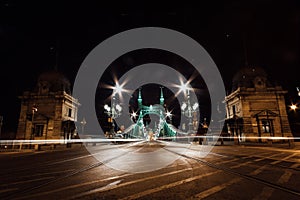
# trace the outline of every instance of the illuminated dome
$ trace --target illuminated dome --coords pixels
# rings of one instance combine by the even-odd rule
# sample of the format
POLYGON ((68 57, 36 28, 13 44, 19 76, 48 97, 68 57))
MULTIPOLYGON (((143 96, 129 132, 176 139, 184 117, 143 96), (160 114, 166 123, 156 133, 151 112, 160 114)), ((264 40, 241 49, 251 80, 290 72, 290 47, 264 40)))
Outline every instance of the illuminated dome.
POLYGON ((71 84, 70 83, 68 79, 61 73, 55 70, 51 70, 53 71, 48 71, 43 73, 39 75, 37 83, 37 88, 40 94, 41 93, 56 92, 60 91, 64 91, 69 94, 71 94, 70 87, 71 84))
POLYGON ((236 90, 239 87, 253 88, 257 85, 267 86, 271 86, 271 85, 268 80, 268 76, 266 72, 263 68, 257 67, 244 67, 241 69, 234 75, 232 83, 232 91, 236 90))

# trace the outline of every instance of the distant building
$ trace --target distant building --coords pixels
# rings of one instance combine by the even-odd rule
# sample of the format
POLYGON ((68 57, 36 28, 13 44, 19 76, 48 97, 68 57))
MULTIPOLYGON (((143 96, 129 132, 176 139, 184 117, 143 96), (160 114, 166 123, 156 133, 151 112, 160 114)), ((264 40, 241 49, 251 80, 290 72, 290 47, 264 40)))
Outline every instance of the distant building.
POLYGON ((265 142, 266 140, 260 138, 270 136, 281 137, 292 136, 287 114, 284 95, 288 92, 283 90, 281 86, 276 86, 272 83, 270 81, 266 73, 262 68, 256 67, 251 68, 249 67, 245 67, 235 74, 233 79, 232 90, 230 94, 225 99, 227 115, 225 122, 225 126, 227 126, 228 133, 232 136, 238 136, 239 141, 252 141, 265 142))
POLYGON ((78 100, 71 96, 70 83, 65 76, 57 71, 50 71, 41 74, 38 78, 36 87, 31 91, 25 91, 22 96, 18 97, 21 99, 21 106, 16 139, 69 139, 75 136, 76 132, 75 122, 77 119, 77 112, 79 104, 78 100))

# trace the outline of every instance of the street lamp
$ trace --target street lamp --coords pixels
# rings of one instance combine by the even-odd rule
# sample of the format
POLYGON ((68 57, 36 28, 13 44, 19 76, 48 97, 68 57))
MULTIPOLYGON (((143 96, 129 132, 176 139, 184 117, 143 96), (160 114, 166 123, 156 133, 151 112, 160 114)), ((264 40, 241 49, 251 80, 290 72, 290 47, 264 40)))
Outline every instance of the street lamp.
POLYGON ((166 118, 167 116, 170 120, 170 124, 172 124, 172 115, 171 111, 167 111, 166 114, 166 118))
POLYGON ((84 134, 84 126, 85 126, 87 122, 86 121, 84 117, 81 122, 80 121, 82 128, 82 134, 84 134))
POLYGON ((297 105, 293 104, 289 107, 294 111, 298 108, 297 105))
POLYGON ((114 88, 113 86, 113 88, 114 90, 112 94, 112 105, 110 106, 106 104, 104 106, 105 112, 111 119, 112 127, 111 131, 113 134, 114 130, 114 119, 120 116, 122 112, 122 108, 121 105, 116 103, 116 93, 118 93, 120 95, 123 90, 122 85, 119 85, 117 82, 114 88))
POLYGON ((135 119, 136 121, 137 113, 133 111, 131 114, 131 118, 134 123, 135 119))
POLYGON ((186 101, 182 103, 181 110, 182 114, 188 118, 189 119, 188 128, 188 133, 191 133, 192 131, 193 124, 192 121, 193 116, 198 110, 199 106, 198 102, 196 102, 192 104, 190 98, 190 88, 188 88, 187 84, 182 84, 180 88, 180 91, 187 91, 187 96, 186 101))

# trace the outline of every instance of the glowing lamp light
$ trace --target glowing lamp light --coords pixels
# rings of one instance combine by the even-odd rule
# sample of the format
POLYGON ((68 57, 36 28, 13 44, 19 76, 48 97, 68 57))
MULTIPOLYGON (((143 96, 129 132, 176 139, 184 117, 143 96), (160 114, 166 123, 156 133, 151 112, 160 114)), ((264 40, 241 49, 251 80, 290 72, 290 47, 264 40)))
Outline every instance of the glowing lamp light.
POLYGON ((197 109, 199 106, 200 105, 196 102, 193 106, 193 108, 192 106, 193 110, 197 110, 197 109))
POLYGON ((138 113, 134 112, 130 115, 135 118, 136 118, 137 114, 138 113))
POLYGON ((113 86, 114 92, 115 93, 121 94, 121 93, 123 90, 122 84, 121 86, 118 82, 117 82, 115 86, 114 88, 113 86))
POLYGON ((296 110, 297 108, 298 107, 294 104, 293 104, 289 107, 293 110, 296 110))
POLYGON ((186 84, 182 83, 179 88, 181 93, 183 91, 184 92, 188 90, 189 90, 188 83, 184 83, 186 84))
POLYGON ((169 111, 167 111, 166 114, 167 117, 171 117, 172 115, 173 114, 169 111))
POLYGON ((116 108, 120 113, 122 111, 122 107, 118 104, 117 103, 116 108))
POLYGON ((181 110, 185 110, 187 106, 186 102, 185 104, 184 102, 181 107, 181 110))

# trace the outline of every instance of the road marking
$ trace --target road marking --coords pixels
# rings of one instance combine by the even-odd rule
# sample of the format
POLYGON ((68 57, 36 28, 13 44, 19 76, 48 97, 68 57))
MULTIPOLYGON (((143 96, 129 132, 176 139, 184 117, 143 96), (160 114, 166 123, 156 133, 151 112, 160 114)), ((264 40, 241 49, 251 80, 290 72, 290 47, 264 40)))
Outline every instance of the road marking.
MULTIPOLYGON (((252 200, 268 199, 269 199, 275 190, 274 188, 268 187, 264 187, 261 193, 252 200)), ((278 179, 277 183, 279 184, 283 184, 287 183, 292 175, 292 173, 290 171, 286 170, 284 174, 278 179)))
MULTIPOLYGON (((151 189, 138 193, 128 196, 122 199, 122 200, 129 199, 135 199, 166 189, 177 186, 184 183, 190 182, 203 177, 212 175, 216 173, 217 173, 221 172, 219 171, 220 170, 213 172, 194 177, 175 182, 170 184, 155 188, 151 189)), ((242 180, 242 178, 236 178, 226 183, 216 186, 213 187, 198 194, 194 196, 196 198, 200 198, 201 199, 207 197, 220 191, 231 185, 236 183, 242 180)), ((256 175, 262 172, 266 167, 266 165, 263 166, 250 173, 250 175, 256 175)), ((240 164, 240 166, 247 164, 253 161, 250 161, 240 164)), ((227 162, 229 161, 219 162, 218 164, 227 162)), ((234 168, 236 168, 236 166, 232 166, 231 169, 234 168)), ((233 159, 232 161, 233 161, 237 159, 233 159)))
POLYGON ((253 161, 257 162, 262 160, 267 159, 273 158, 281 154, 284 154, 282 153, 278 153, 276 154, 271 155, 273 156, 262 157, 255 160, 253 161))
POLYGON ((285 161, 292 157, 296 155, 295 153, 293 154, 288 156, 281 160, 277 160, 271 163, 269 163, 273 165, 279 163, 283 161, 285 161))
POLYGON ((294 169, 299 167, 300 165, 300 163, 296 163, 294 164, 289 168, 294 168, 294 169))
POLYGON ((259 195, 252 199, 254 200, 269 199, 271 196, 274 190, 273 188, 268 187, 264 187, 262 191, 259 195))
POLYGON ((144 192, 136 193, 134 194, 121 199, 121 200, 134 199, 140 198, 147 195, 163 190, 170 188, 187 183, 191 182, 198 179, 204 178, 204 177, 213 175, 221 172, 221 170, 216 171, 205 174, 202 174, 197 176, 186 179, 171 183, 171 184, 164 185, 160 187, 155 188, 143 191, 144 192))
POLYGON ((37 181, 50 179, 55 178, 53 176, 51 177, 46 177, 35 179, 28 180, 24 181, 19 181, 11 183, 3 184, 0 185, 0 187, 11 185, 14 185, 24 183, 28 183, 37 181))
POLYGON ((228 156, 216 153, 210 152, 208 153, 214 155, 224 158, 222 157, 228 157, 228 156))
POLYGON ((224 164, 230 162, 234 162, 241 159, 237 158, 234 158, 234 159, 224 161, 218 162, 217 161, 216 165, 224 164))
MULTIPOLYGON (((88 185, 94 184, 111 180, 123 178, 129 176, 133 174, 123 174, 123 175, 112 177, 105 179, 97 180, 83 183, 74 185, 68 186, 45 192, 34 194, 17 198, 15 199, 25 199, 39 196, 46 195, 53 193, 76 188, 88 185)), ((125 183, 112 187, 108 188, 110 189, 108 190, 116 188, 117 186, 120 187, 127 185, 132 184, 139 182, 165 176, 171 175, 187 171, 203 167, 203 165, 200 166, 195 168, 187 168, 175 171, 174 171, 151 177, 149 177, 125 183)), ((76 197, 71 197, 74 198, 76 197)))
POLYGON ((39 196, 46 195, 53 193, 62 191, 70 189, 72 189, 84 186, 107 181, 122 178, 130 175, 128 174, 124 174, 122 175, 111 177, 104 179, 92 181, 79 184, 72 185, 61 188, 56 189, 54 190, 38 193, 29 195, 16 198, 15 199, 17 200, 22 199, 26 199, 39 196))
POLYGON ((243 163, 230 167, 232 169, 238 168, 249 164, 253 162, 252 161, 248 161, 243 163))
POLYGON ((263 171, 267 166, 265 165, 263 166, 258 168, 254 171, 249 174, 251 175, 257 175, 263 171))
POLYGON ((17 190, 20 188, 10 188, 6 189, 0 190, 0 194, 3 193, 4 193, 17 190))
MULTIPOLYGON (((122 187, 133 184, 140 182, 146 181, 149 180, 166 176, 175 174, 186 171, 193 170, 193 168, 186 168, 188 169, 184 169, 167 173, 154 176, 144 178, 135 180, 133 181, 126 182, 119 185, 116 185, 111 187, 107 189, 98 188, 93 190, 76 195, 69 199, 78 198, 92 194, 97 193, 101 191, 102 192, 109 190, 115 189, 121 187, 122 187)), ((201 167, 196 167, 199 168, 201 167)), ((195 167, 194 169, 196 169, 195 167)))
POLYGON ((281 176, 277 182, 280 184, 282 184, 287 183, 292 175, 292 172, 291 172, 287 170, 286 170, 284 174, 281 176))
POLYGON ((99 191, 99 192, 110 189, 111 188, 116 185, 118 185, 121 181, 122 183, 122 180, 118 180, 116 181, 115 181, 111 183, 109 183, 109 184, 98 189, 99 191))
POLYGON ((199 193, 192 197, 191 199, 197 198, 198 199, 202 199, 214 194, 221 191, 222 190, 229 186, 238 182, 242 180, 241 178, 236 178, 226 183, 224 183, 220 185, 215 186, 211 188, 201 192, 202 193, 199 193))

